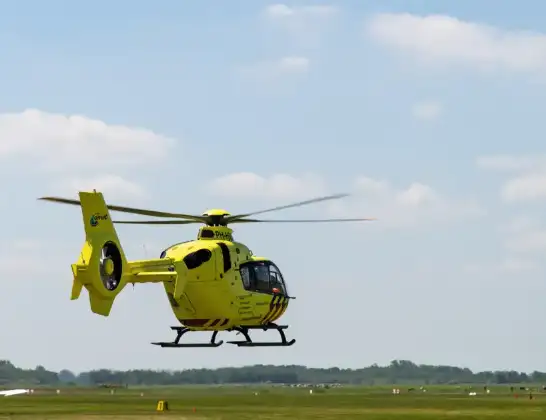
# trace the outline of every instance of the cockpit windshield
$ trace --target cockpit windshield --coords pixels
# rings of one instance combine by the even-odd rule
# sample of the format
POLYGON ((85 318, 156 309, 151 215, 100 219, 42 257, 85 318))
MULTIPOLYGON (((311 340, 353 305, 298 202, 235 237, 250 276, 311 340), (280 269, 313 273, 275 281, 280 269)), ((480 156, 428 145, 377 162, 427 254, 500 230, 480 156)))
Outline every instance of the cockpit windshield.
POLYGON ((267 293, 274 293, 288 296, 286 285, 280 271, 272 262, 266 261, 254 261, 241 264, 240 269, 241 276, 245 289, 250 290, 267 293))

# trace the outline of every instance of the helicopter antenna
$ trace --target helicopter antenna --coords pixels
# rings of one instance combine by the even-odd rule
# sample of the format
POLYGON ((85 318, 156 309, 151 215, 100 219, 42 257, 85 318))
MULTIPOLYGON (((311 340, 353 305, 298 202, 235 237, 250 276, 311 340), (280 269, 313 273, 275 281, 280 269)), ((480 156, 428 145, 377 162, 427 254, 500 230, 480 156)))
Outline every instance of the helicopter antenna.
POLYGON ((147 251, 146 246, 143 242, 143 245, 144 255, 147 260, 148 257, 148 255, 147 251))

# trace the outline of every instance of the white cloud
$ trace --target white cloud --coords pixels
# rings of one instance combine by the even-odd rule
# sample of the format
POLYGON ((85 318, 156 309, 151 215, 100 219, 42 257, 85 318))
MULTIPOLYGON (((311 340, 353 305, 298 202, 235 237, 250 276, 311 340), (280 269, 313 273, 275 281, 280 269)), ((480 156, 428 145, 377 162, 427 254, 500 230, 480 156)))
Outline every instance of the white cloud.
POLYGON ((499 226, 498 232, 503 236, 502 244, 505 255, 500 261, 487 263, 469 264, 463 268, 467 271, 482 274, 489 274, 518 273, 536 271, 543 269, 541 254, 546 252, 546 232, 537 219, 524 215, 519 215, 499 226), (538 255, 540 259, 536 259, 538 255))
POLYGON ((445 15, 435 15, 421 16, 409 14, 378 14, 368 21, 367 31, 375 40, 388 47, 411 54, 429 64, 464 64, 482 70, 495 70, 499 69, 517 72, 533 72, 540 73, 546 70, 546 35, 531 32, 502 30, 486 24, 469 22, 445 15))
POLYGON ((300 177, 296 177, 288 174, 276 174, 269 177, 265 177, 249 172, 241 172, 223 176, 212 181, 208 186, 208 191, 213 194, 226 197, 258 197, 268 199, 305 199, 310 197, 319 196, 325 193, 326 189, 324 182, 318 176, 311 174, 306 174, 300 177))
POLYGON ((321 18, 330 17, 338 12, 336 7, 329 5, 314 5, 295 7, 291 7, 284 4, 274 4, 266 6, 265 13, 268 18, 275 19, 300 19, 321 18))
POLYGON ((526 201, 546 198, 546 173, 532 173, 513 178, 505 183, 501 190, 501 198, 505 201, 511 202, 516 201, 526 201))
POLYGON ((343 204, 338 204, 338 214, 353 217, 363 217, 362 211, 367 216, 377 217, 382 227, 406 227, 451 221, 464 218, 482 216, 485 212, 481 207, 471 200, 463 199, 454 199, 444 196, 429 186, 418 182, 411 183, 405 187, 396 187, 386 180, 378 180, 363 176, 356 179, 354 185, 354 198, 355 204, 347 207, 343 204))
POLYGON ((421 120, 432 120, 438 118, 441 114, 443 110, 442 104, 438 102, 434 101, 425 101, 414 104, 412 107, 411 111, 414 118, 421 120))
POLYGON ((54 189, 58 192, 63 192, 72 196, 77 196, 77 191, 91 191, 94 189, 103 193, 107 201, 119 204, 124 200, 138 200, 148 198, 143 188, 139 185, 124 179, 116 175, 101 175, 93 178, 75 178, 60 182, 56 184, 54 189))
POLYGON ((55 114, 33 109, 28 109, 20 113, 8 113, 0 114, 0 161, 22 156, 34 159, 40 167, 58 171, 66 171, 116 167, 148 162, 152 159, 161 159, 167 155, 167 150, 174 144, 174 140, 142 128, 134 128, 121 125, 110 125, 102 121, 78 115, 55 114))
POLYGON ((541 257, 546 254, 546 228, 536 219, 525 216, 518 216, 511 220, 506 225, 501 227, 501 231, 506 235, 503 242, 504 248, 518 259, 532 257, 541 257))
MULTIPOLYGON (((403 227, 436 222, 446 222, 454 219, 479 216, 485 211, 471 201, 449 199, 439 194, 429 186, 419 183, 412 183, 405 188, 395 188, 389 182, 365 177, 360 177, 355 180, 353 187, 353 196, 350 200, 332 203, 329 207, 332 217, 377 217, 382 227, 403 227)), ((277 198, 287 198, 302 199, 331 193, 326 184, 319 176, 310 174, 299 177, 280 173, 267 178, 251 173, 238 173, 228 175, 215 180, 209 186, 209 192, 226 196, 277 198)))
POLYGON ((244 75, 264 82, 292 75, 299 75, 306 74, 310 69, 310 61, 308 58, 301 56, 287 56, 276 60, 272 60, 255 63, 256 64, 241 67, 239 70, 244 75))
POLYGON ((333 21, 333 17, 338 13, 338 9, 330 5, 314 5, 295 7, 291 7, 284 4, 274 4, 266 7, 264 14, 268 21, 292 36, 295 39, 308 45, 317 43, 321 34, 328 28, 328 24, 333 21))
POLYGON ((275 63, 274 67, 276 67, 277 71, 283 73, 306 73, 309 69, 309 61, 306 57, 292 56, 287 57, 282 57, 279 61, 275 63))
POLYGON ((516 173, 516 175, 506 181, 502 186, 500 191, 500 195, 503 201, 508 202, 533 201, 533 200, 546 199, 546 156, 542 155, 523 156, 497 155, 495 156, 486 156, 477 158, 477 165, 485 169, 516 173))

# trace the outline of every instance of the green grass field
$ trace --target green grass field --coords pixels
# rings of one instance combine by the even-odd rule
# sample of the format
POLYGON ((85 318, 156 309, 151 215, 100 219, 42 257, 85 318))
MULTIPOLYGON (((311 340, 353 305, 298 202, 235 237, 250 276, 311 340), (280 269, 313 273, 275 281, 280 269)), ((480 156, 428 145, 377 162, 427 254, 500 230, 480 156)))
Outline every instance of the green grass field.
POLYGON ((393 396, 391 388, 357 387, 345 387, 336 389, 316 390, 311 395, 308 389, 258 386, 254 387, 226 387, 194 387, 131 389, 118 390, 112 395, 109 390, 61 389, 60 395, 49 389, 36 390, 34 394, 0 398, 0 420, 7 419, 66 419, 82 420, 87 419, 127 420, 154 419, 166 417, 170 419, 311 419, 334 419, 407 420, 428 419, 433 420, 507 419, 530 420, 546 418, 546 393, 535 392, 531 400, 527 391, 520 391, 517 399, 506 387, 491 388, 491 394, 485 394, 482 387, 475 387, 476 396, 469 396, 462 388, 452 387, 435 388, 428 386, 426 394, 420 391, 408 392, 408 387, 400 387, 400 394, 393 396), (169 412, 156 413, 157 400, 168 400, 169 412))

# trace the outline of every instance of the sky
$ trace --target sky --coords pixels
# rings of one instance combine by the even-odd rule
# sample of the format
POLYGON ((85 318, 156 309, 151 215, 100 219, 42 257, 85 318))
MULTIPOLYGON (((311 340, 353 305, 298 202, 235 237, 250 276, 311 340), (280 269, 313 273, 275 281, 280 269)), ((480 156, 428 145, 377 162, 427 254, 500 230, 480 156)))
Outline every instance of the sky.
MULTIPOLYGON (((544 146, 546 87, 546 3, 534 1, 431 2, 404 0, 272 3, 263 1, 198 2, 94 1, 92 6, 57 0, 46 2, 24 0, 3 4, 0 16, 0 170, 2 235, 0 241, 1 357, 23 367, 42 365, 50 369, 139 368, 180 369, 258 364, 302 364, 310 366, 356 368, 403 358, 418 363, 459 365, 475 370, 506 369, 546 371, 544 320, 546 233, 546 155, 544 146), (236 225, 235 237, 280 266, 294 299, 281 321, 290 325, 287 336, 298 339, 293 347, 244 349, 227 345, 214 349, 159 349, 149 342, 170 340, 176 321, 160 284, 129 286, 117 298, 109 318, 91 313, 86 296, 70 302, 71 264, 77 260, 84 238, 80 209, 38 201, 44 195, 76 197, 78 191, 95 189, 103 192, 108 203, 199 214, 209 208, 224 208, 233 213, 247 212, 327 194, 350 193, 348 199, 280 212, 271 217, 377 217, 371 224, 236 225)), ((129 259, 156 257, 171 244, 196 237, 197 227, 122 226, 117 231, 129 259)))

